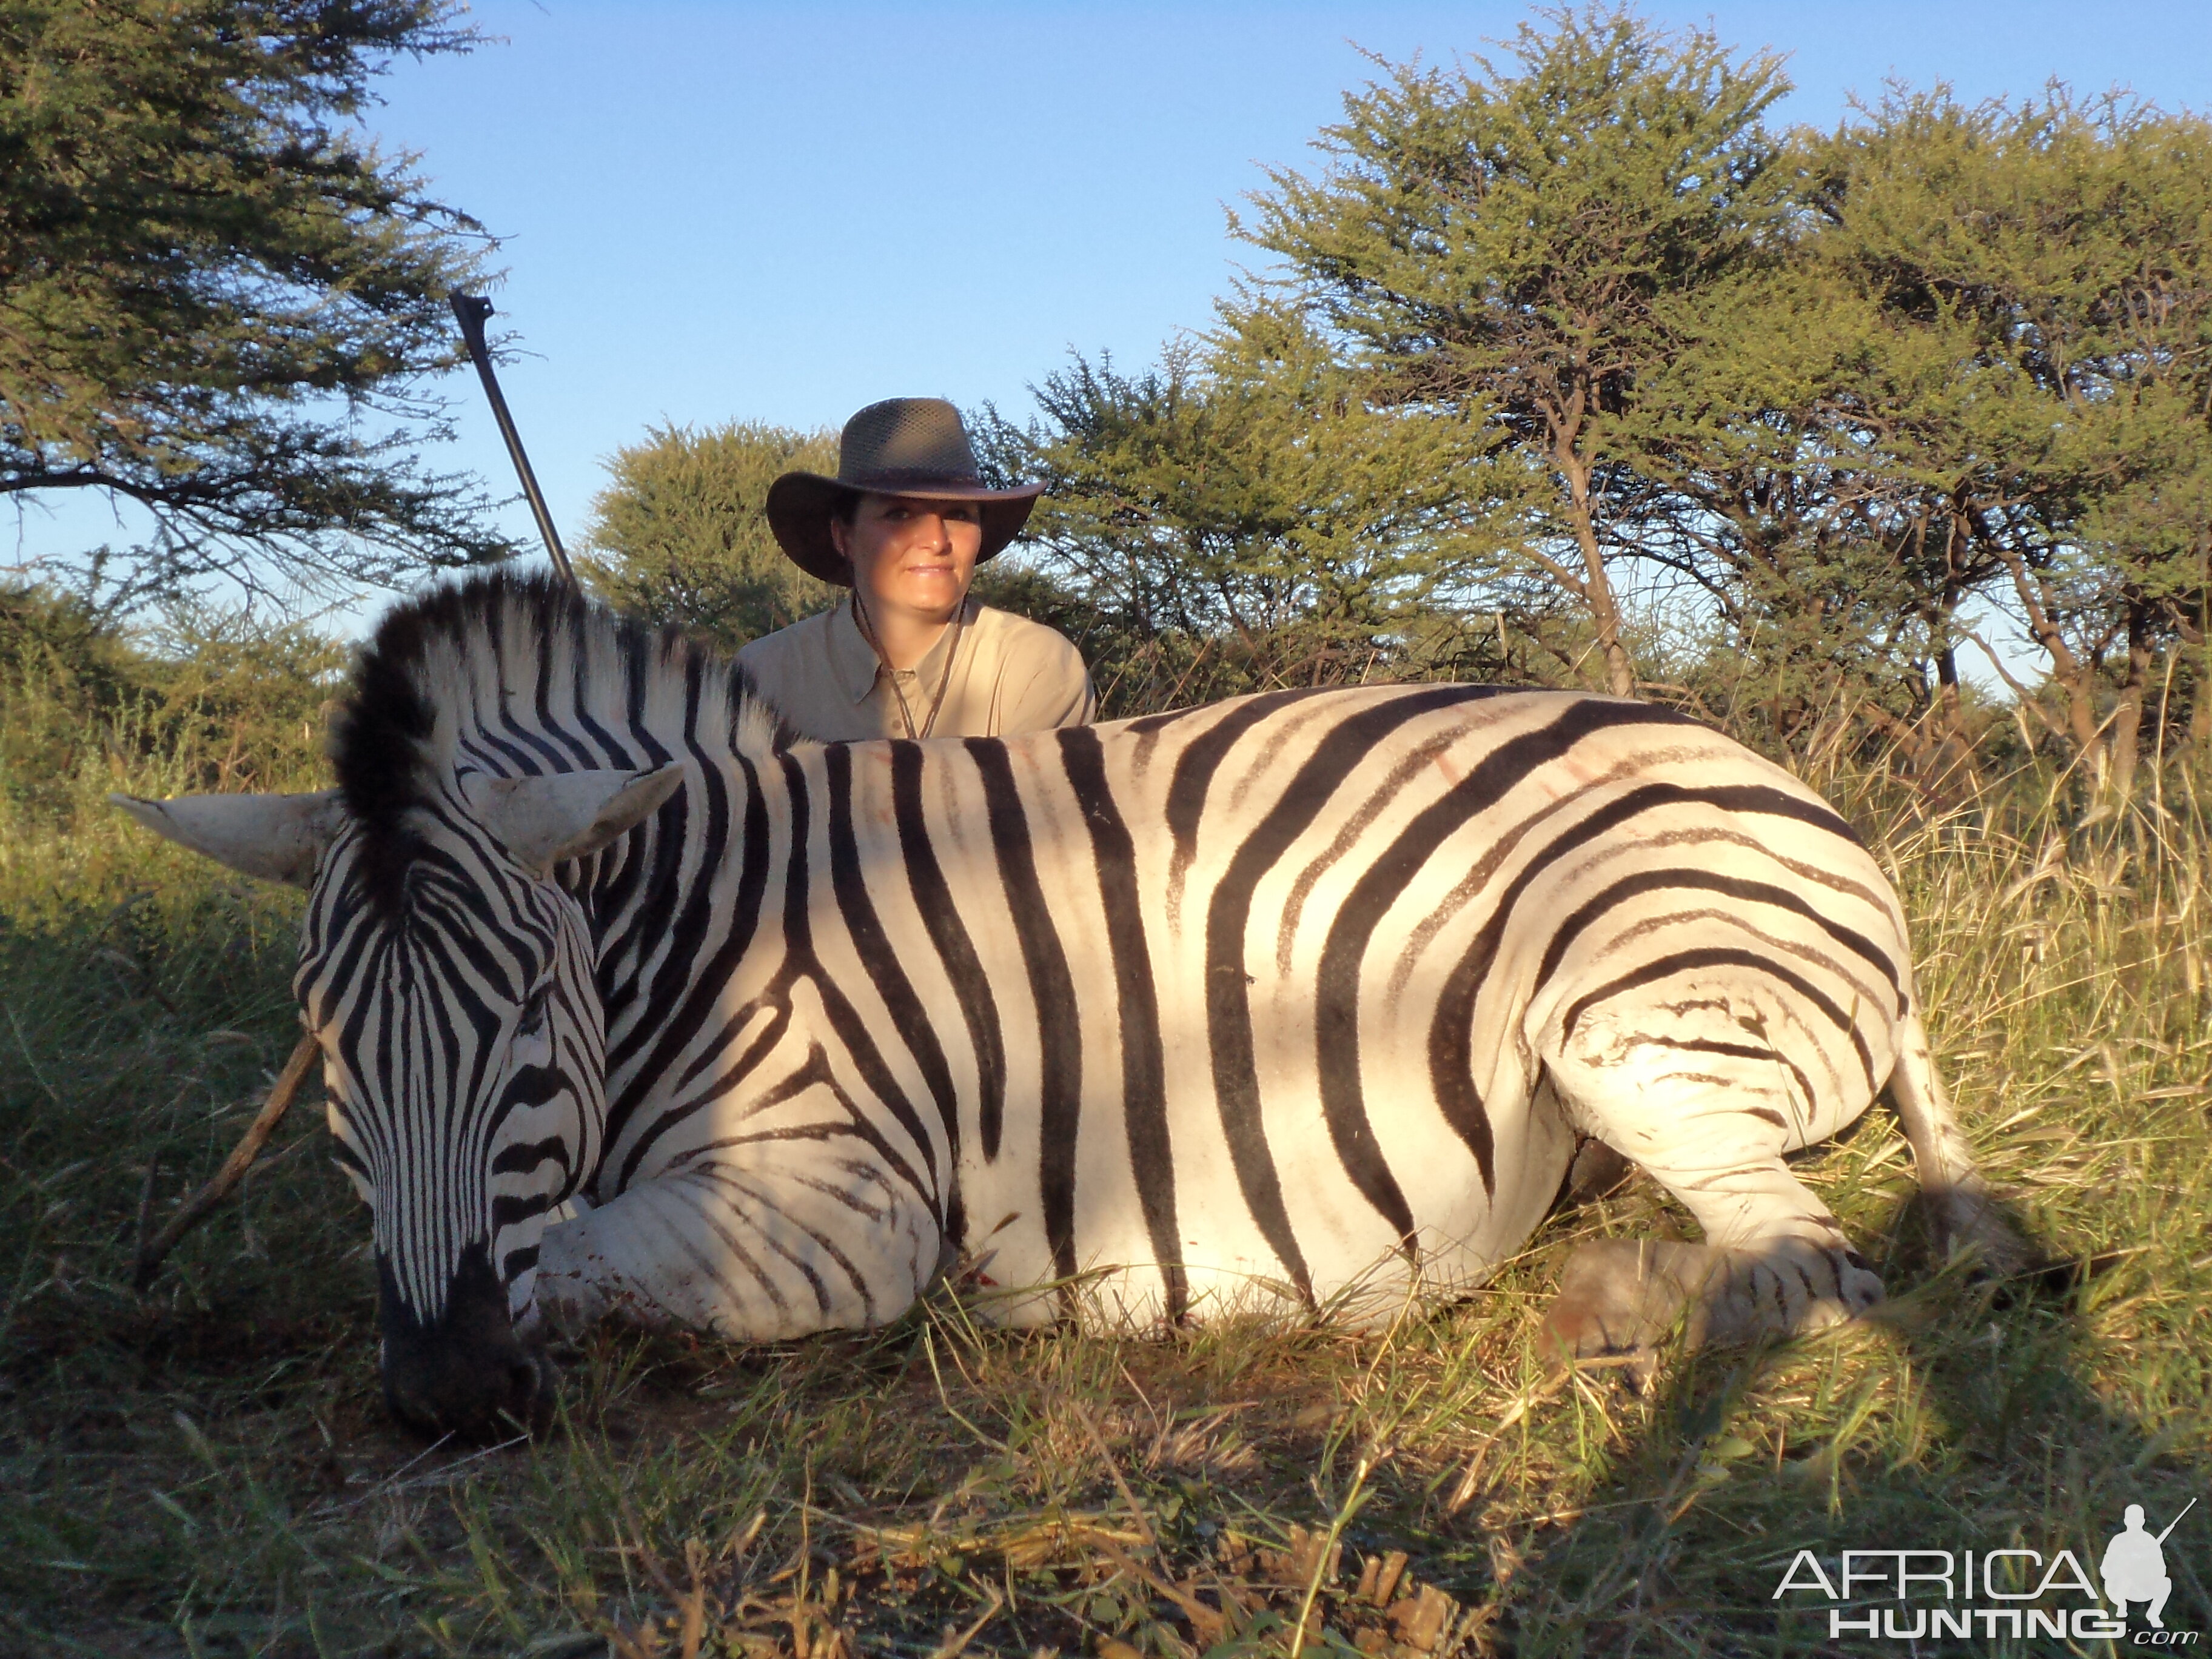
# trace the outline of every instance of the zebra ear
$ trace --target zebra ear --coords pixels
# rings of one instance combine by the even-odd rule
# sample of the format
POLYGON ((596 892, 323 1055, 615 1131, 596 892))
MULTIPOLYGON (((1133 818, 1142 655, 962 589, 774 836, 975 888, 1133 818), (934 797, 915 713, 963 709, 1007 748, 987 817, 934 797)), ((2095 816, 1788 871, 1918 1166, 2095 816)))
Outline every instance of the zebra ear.
POLYGON ((114 793, 106 799, 144 827, 179 845, 248 876, 307 888, 313 886, 318 861, 334 834, 342 811, 336 790, 300 794, 192 794, 161 802, 114 793))
POLYGON ((648 770, 603 769, 509 779, 491 779, 477 773, 463 777, 462 788, 480 820, 521 865, 540 869, 597 852, 655 811, 683 783, 682 764, 672 763, 648 770))

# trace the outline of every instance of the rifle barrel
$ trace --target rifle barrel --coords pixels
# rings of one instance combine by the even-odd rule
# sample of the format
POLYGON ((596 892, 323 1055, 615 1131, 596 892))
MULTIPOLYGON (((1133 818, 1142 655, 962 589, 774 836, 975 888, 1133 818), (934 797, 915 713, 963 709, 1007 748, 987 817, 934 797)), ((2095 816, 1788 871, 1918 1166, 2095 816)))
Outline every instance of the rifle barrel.
POLYGON ((448 300, 461 330, 468 352, 478 373, 496 422, 556 570, 567 585, 575 586, 574 575, 495 374, 486 345, 484 323, 494 313, 490 301, 484 297, 454 292, 448 300))
POLYGON ((2193 1508, 2197 1499, 2193 1497, 2166 1528, 2157 1535, 2156 1541, 2162 1545, 2165 1540, 2178 1525, 2180 1520, 2193 1508))

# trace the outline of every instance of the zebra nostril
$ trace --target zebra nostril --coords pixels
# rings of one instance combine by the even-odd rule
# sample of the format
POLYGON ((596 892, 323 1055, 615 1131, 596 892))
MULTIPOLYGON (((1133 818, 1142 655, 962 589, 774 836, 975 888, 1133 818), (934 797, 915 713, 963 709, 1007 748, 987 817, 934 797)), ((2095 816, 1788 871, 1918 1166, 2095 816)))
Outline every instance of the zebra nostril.
POLYGON ((403 1301, 389 1261, 379 1255, 383 1368, 386 1399, 396 1419, 413 1430, 432 1437, 453 1434, 466 1441, 507 1440, 519 1433, 534 1436, 550 1427, 557 1395, 557 1373, 542 1352, 514 1334, 506 1288, 491 1271, 485 1249, 480 1243, 464 1252, 438 1316, 428 1322, 416 1317, 403 1301))

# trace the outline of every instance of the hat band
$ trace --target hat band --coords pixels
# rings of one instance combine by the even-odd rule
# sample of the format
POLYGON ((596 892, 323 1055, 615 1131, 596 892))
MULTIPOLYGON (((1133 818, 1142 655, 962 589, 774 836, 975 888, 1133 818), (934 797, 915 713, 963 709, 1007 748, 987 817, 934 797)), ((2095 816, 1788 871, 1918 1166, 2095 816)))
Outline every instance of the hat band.
POLYGON ((906 486, 934 486, 979 489, 984 488, 981 478, 973 474, 963 475, 925 469, 905 468, 875 471, 861 477, 840 476, 836 482, 842 487, 862 489, 894 491, 906 486))

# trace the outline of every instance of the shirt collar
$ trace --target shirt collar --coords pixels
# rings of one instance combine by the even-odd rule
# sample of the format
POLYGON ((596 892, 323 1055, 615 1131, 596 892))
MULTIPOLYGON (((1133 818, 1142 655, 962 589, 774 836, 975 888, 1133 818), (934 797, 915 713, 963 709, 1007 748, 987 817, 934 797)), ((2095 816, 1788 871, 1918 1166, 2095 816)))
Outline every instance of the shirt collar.
POLYGON ((831 671, 841 690, 855 706, 864 700, 872 690, 880 665, 874 649, 861 633, 848 594, 828 617, 828 655, 831 671))
MULTIPOLYGON (((855 706, 869 696, 884 666, 874 648, 862 633, 849 593, 829 616, 829 658, 837 684, 855 706)), ((918 681, 933 691, 945 669, 945 653, 953 648, 957 629, 948 625, 912 672, 918 681)), ((960 619, 962 630, 973 625, 978 611, 973 599, 964 600, 960 619)))

